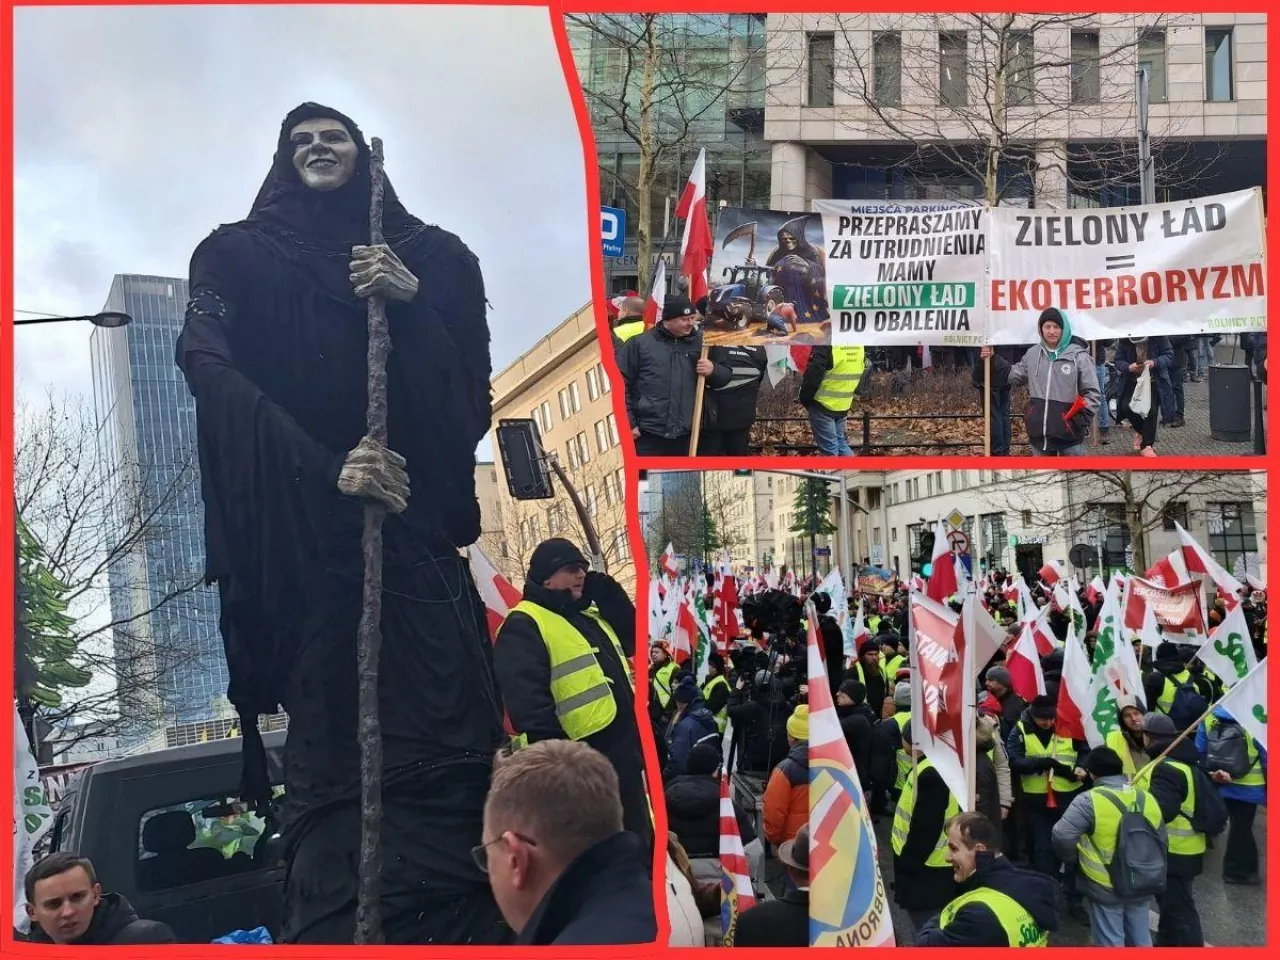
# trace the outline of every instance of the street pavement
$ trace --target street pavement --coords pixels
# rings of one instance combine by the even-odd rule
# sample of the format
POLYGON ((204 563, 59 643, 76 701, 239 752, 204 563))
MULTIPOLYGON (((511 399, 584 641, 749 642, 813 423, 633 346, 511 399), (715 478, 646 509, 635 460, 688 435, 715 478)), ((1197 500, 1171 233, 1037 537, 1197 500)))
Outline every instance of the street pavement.
MULTIPOLYGON (((1262 886, 1225 885, 1222 880, 1222 859, 1226 841, 1226 832, 1214 841, 1215 845, 1206 855, 1204 874, 1194 880, 1194 897, 1200 916, 1206 944, 1212 946, 1263 946, 1266 942, 1266 808, 1262 808, 1255 819, 1254 832, 1261 855, 1262 886)), ((1059 930, 1050 935, 1050 946, 1086 946, 1090 944, 1089 924, 1077 922, 1067 915, 1064 900, 1059 897, 1059 930)), ((881 816, 875 826, 878 844, 878 860, 887 887, 891 888, 893 869, 889 836, 891 817, 881 816)), ((891 904, 891 913, 899 945, 910 945, 913 937, 913 928, 908 914, 891 904)), ((1158 922, 1158 914, 1153 901, 1151 917, 1153 936, 1158 922)))
MULTIPOLYGON (((1158 456, 1194 455, 1233 456, 1254 455, 1253 439, 1243 442, 1227 442, 1214 439, 1211 434, 1209 408, 1209 380, 1207 374, 1201 382, 1184 381, 1184 426, 1176 428, 1158 426, 1155 446, 1158 456)), ((1086 449, 1089 454, 1103 456, 1138 455, 1132 450, 1133 430, 1127 423, 1118 426, 1113 423, 1108 444, 1089 442, 1086 449)), ((1243 350, 1233 350, 1228 336, 1215 349, 1217 361, 1222 364, 1244 364, 1243 350)))

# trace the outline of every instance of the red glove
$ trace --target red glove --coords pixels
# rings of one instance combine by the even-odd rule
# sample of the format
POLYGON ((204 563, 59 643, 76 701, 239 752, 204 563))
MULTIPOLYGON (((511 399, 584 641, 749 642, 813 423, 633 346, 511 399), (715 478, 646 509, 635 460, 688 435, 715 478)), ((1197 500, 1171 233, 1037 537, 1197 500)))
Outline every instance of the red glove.
POLYGON ((1064 422, 1069 425, 1072 419, 1078 414, 1087 408, 1086 402, 1083 396, 1077 395, 1071 407, 1063 415, 1064 422))

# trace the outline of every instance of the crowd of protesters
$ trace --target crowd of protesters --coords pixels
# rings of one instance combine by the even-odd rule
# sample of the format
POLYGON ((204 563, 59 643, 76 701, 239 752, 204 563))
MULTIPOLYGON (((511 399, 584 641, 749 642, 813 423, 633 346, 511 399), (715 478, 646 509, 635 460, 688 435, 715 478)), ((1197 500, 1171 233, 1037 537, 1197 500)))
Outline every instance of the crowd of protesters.
MULTIPOLYGON (((1024 386, 1028 399, 1021 413, 1031 456, 1081 456, 1096 424, 1099 445, 1113 443, 1113 429, 1127 424, 1135 455, 1155 457, 1158 428, 1180 429, 1186 425, 1185 383, 1205 380, 1220 335, 1138 337, 1088 342, 1073 334, 1069 318, 1051 307, 1037 317, 1037 341, 1029 346, 914 348, 910 347, 814 346, 801 348, 801 378, 796 400, 807 415, 818 455, 855 456, 847 438, 847 420, 871 370, 902 371, 929 365, 940 369, 971 370, 973 386, 991 391, 991 454, 1022 453, 1012 448, 1012 392, 1024 386), (989 382, 983 359, 991 358, 989 382)), ((702 320, 706 307, 676 293, 666 298, 660 317, 648 328, 641 317, 646 302, 632 295, 614 300, 613 342, 626 390, 626 407, 639 456, 681 456, 690 454, 698 380, 706 379, 696 454, 703 456, 749 455, 750 437, 768 361, 763 345, 712 346, 703 358, 702 320)), ((1239 335, 1244 361, 1260 381, 1266 381, 1266 333, 1239 335)))

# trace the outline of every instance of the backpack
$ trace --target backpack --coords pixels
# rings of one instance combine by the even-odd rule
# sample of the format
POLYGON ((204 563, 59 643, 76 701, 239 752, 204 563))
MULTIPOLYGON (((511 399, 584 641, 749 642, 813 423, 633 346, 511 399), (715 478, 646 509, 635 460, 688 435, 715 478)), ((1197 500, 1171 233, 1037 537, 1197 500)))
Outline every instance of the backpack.
POLYGON ((1208 702, 1192 681, 1176 685, 1175 693, 1168 714, 1178 731, 1182 731, 1196 724, 1208 709, 1208 702))
POLYGON ((1156 827, 1141 812, 1140 798, 1146 794, 1140 791, 1136 794, 1132 808, 1127 808, 1118 795, 1104 788, 1097 788, 1096 792, 1110 800, 1120 811, 1121 817, 1117 831, 1115 851, 1109 867, 1109 874, 1115 894, 1122 900, 1139 900, 1164 893, 1167 882, 1167 848, 1156 827))
POLYGON ((1243 730, 1234 720, 1219 719, 1206 729, 1207 756, 1206 769, 1211 773, 1218 770, 1226 771, 1233 779, 1238 779, 1247 774, 1250 768, 1248 743, 1243 730))
POLYGON ((1225 830, 1229 820, 1228 811, 1220 795, 1217 785, 1199 765, 1188 765, 1195 785, 1196 801, 1190 819, 1192 828, 1208 837, 1217 836, 1225 830))

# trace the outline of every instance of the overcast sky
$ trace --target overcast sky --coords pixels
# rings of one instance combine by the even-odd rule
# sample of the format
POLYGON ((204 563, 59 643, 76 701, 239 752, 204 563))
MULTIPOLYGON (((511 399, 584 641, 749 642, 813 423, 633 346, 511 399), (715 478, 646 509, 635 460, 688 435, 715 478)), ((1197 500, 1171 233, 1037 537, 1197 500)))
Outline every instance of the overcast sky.
MULTIPOLYGON (((243 219, 269 167, 280 123, 288 110, 308 99, 352 115, 366 135, 384 139, 389 177, 410 212, 460 235, 480 258, 490 300, 494 367, 499 370, 590 298, 584 168, 581 144, 546 10, 533 8, 331 6, 28 8, 15 9, 15 309, 73 315, 101 310, 115 273, 185 276, 192 250, 216 225, 243 219)), ((49 324, 16 331, 18 397, 39 400, 49 386, 91 397, 87 324, 49 324)))

